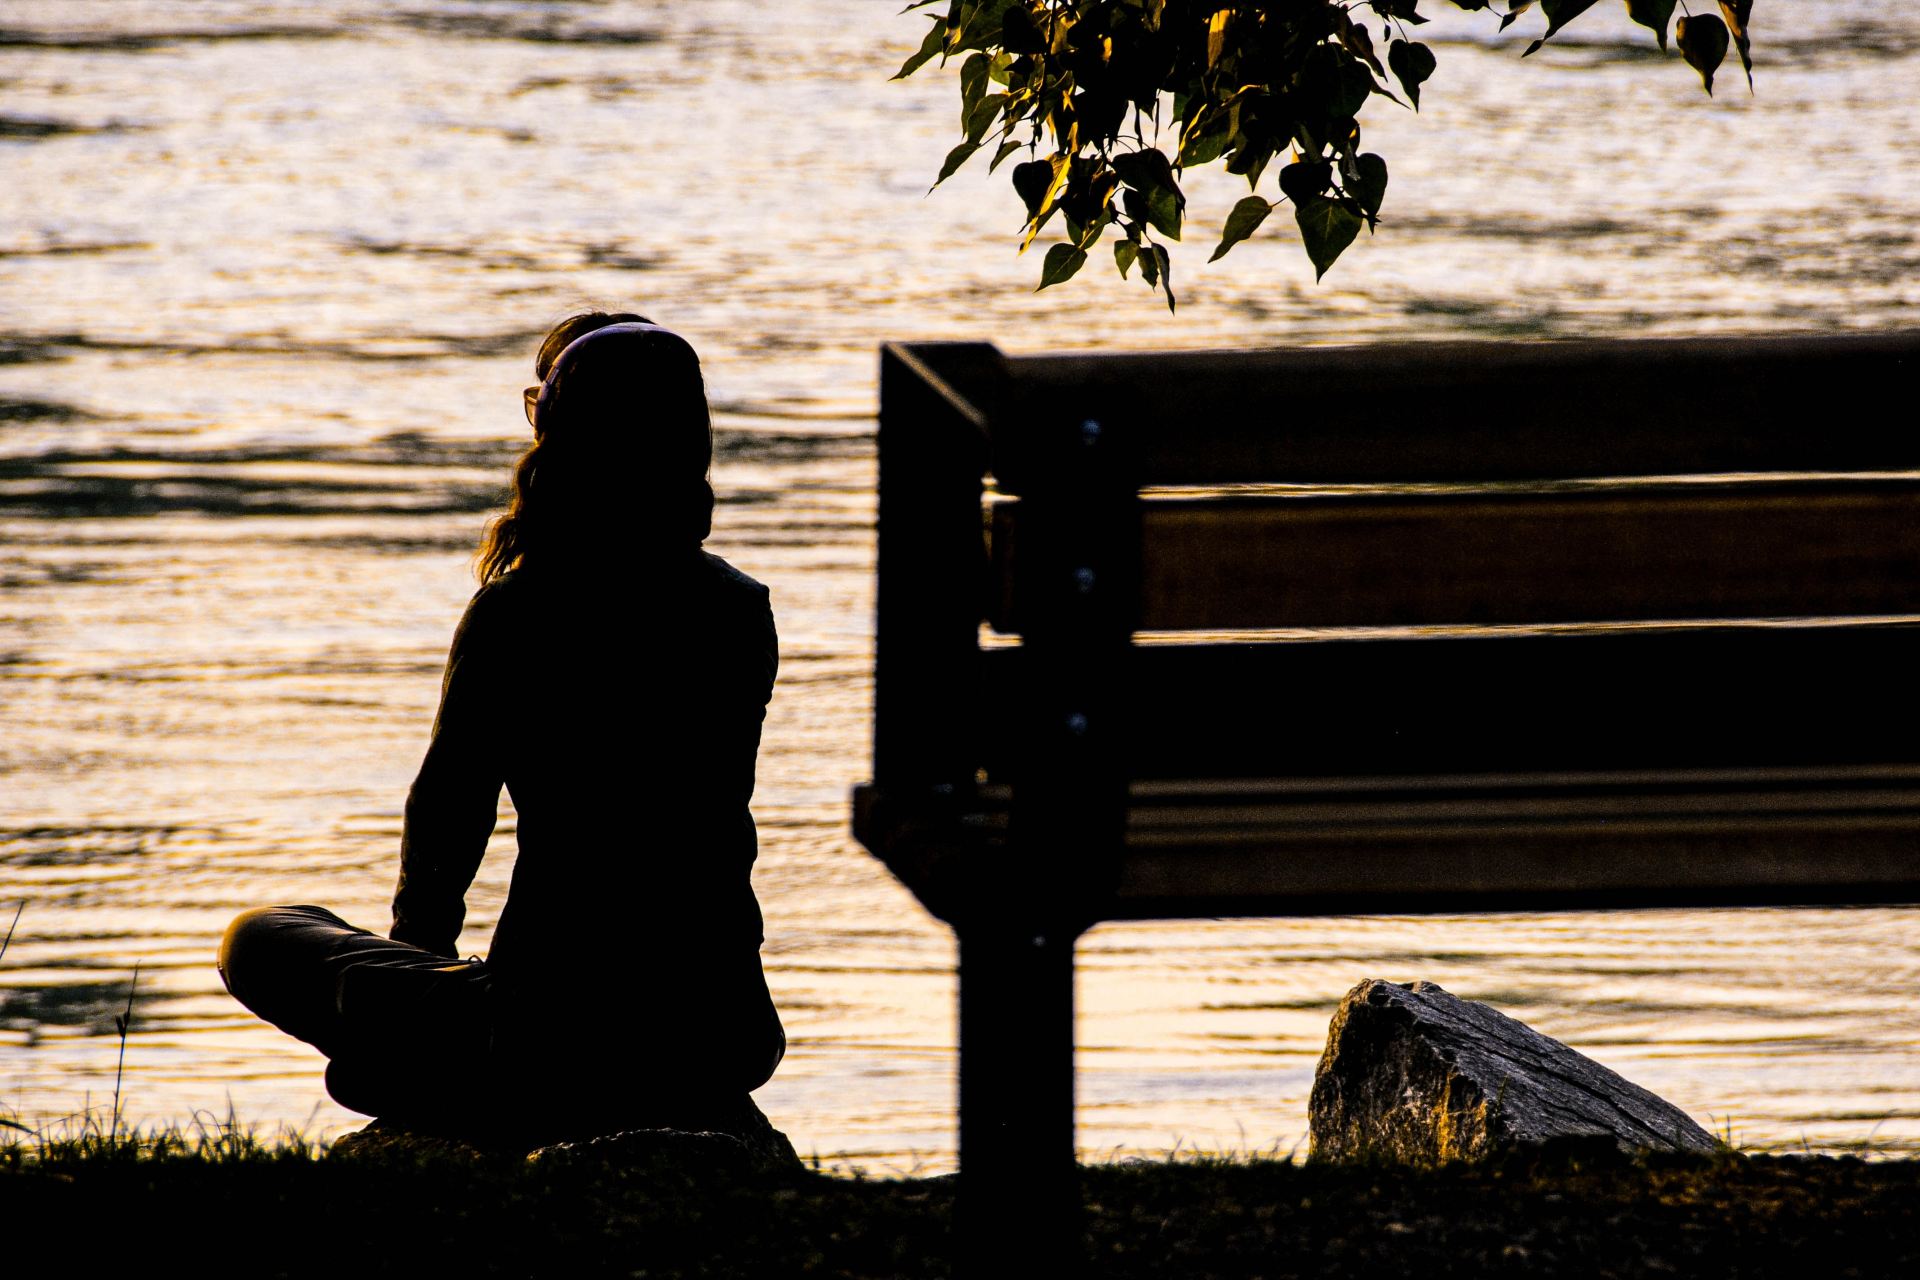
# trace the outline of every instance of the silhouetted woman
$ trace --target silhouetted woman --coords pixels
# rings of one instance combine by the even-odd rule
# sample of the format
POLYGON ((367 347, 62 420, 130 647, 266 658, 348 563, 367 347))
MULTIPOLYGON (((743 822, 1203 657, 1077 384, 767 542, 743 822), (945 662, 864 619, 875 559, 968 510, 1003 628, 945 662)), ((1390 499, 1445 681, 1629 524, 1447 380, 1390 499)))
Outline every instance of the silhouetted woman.
POLYGON ((527 1144, 633 1127, 721 1127, 780 1062, 786 1043, 760 968, 761 916, 748 879, 757 844, 749 807, 761 723, 774 681, 777 643, 766 588, 702 549, 712 513, 710 422, 697 358, 685 340, 635 315, 575 315, 548 334, 535 363, 542 384, 525 393, 535 442, 516 467, 511 507, 491 523, 477 561, 482 584, 455 632, 431 743, 408 796, 390 939, 354 928, 321 907, 265 908, 240 915, 221 944, 220 971, 231 992, 257 1014, 329 1055, 328 1090, 343 1105, 408 1127, 527 1144), (518 861, 487 959, 458 959, 465 893, 486 848, 503 782, 518 812, 518 861))

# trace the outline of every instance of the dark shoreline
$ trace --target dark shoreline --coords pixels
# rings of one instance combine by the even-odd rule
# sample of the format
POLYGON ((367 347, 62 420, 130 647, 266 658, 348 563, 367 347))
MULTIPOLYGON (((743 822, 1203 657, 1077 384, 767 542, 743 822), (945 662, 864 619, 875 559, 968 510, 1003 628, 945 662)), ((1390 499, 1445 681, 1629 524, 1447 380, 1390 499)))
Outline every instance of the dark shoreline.
MULTIPOLYGON (((950 1274, 954 1179, 861 1180, 798 1171, 772 1174, 572 1159, 527 1161, 428 1154, 346 1158, 230 1140, 196 1152, 80 1143, 0 1147, 0 1203, 15 1260, 43 1250, 66 1274, 125 1271, 113 1257, 180 1248, 225 1274, 310 1276, 348 1268, 366 1274, 935 1277, 950 1274)), ((1587 1147, 1427 1169, 1228 1159, 1083 1167, 1088 1274, 1119 1277, 1606 1276, 1891 1276, 1920 1274, 1920 1161, 1798 1156, 1628 1157, 1587 1147)), ((1008 1239, 1007 1276, 1022 1275, 1018 1241, 1008 1239)))

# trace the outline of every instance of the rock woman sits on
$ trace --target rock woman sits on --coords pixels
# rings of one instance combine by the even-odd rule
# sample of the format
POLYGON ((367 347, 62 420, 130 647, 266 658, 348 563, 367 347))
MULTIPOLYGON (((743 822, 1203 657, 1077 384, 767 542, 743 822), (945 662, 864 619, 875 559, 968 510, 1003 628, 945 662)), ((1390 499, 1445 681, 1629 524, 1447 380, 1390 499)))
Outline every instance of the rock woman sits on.
POLYGON ((762 918, 748 878, 757 843, 749 808, 760 732, 778 658, 767 589, 702 548, 713 506, 709 417, 698 359, 684 339, 637 316, 594 313, 566 319, 544 339, 526 404, 535 441, 517 465, 510 508, 491 522, 477 560, 481 585, 455 631, 430 745, 407 798, 392 927, 384 939, 316 906, 269 907, 242 913, 225 933, 218 964, 229 991, 253 1012, 328 1055, 327 1089, 343 1106, 380 1117, 383 1125, 520 1148, 633 1128, 738 1129, 763 1124, 746 1095, 770 1078, 786 1044, 759 962, 762 918), (518 860, 487 958, 458 958, 465 895, 488 844, 503 783, 518 810, 518 860))

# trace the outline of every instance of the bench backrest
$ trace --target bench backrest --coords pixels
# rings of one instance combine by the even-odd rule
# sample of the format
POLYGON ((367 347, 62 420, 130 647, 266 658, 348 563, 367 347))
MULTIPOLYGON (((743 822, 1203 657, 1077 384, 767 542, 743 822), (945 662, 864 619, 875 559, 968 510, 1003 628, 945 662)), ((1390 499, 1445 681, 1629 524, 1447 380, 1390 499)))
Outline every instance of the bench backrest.
POLYGON ((1920 363, 1920 335, 1541 344, 1485 343, 1194 355, 1006 357, 984 344, 892 346, 883 351, 875 783, 897 794, 971 795, 982 813, 999 808, 1027 849, 1056 848, 1060 885, 1095 880, 1101 915, 1369 906, 1366 885, 1402 884, 1402 905, 1547 901, 1553 858, 1622 858, 1621 875, 1570 874, 1567 902, 1906 898, 1920 885, 1920 629, 1920 435, 1901 406, 1920 363), (1426 856, 1511 844, 1514 859, 1390 874, 1368 852, 1397 842, 1426 856), (1744 843, 1749 853, 1670 875, 1630 868, 1744 843))

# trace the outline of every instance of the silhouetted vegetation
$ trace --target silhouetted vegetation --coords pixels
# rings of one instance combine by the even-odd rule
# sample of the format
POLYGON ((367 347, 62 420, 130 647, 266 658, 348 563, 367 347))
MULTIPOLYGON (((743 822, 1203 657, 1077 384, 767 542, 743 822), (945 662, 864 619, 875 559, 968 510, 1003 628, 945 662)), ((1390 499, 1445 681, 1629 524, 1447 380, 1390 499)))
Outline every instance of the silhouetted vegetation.
MULTIPOLYGON (((1039 288, 1069 279, 1112 227, 1116 267, 1124 278, 1136 267, 1174 305, 1168 250, 1153 237, 1180 240, 1187 202, 1177 179, 1189 167, 1220 161, 1255 191, 1230 210, 1214 259, 1253 234, 1279 204, 1291 202, 1305 249, 1320 277, 1362 230, 1375 228, 1389 181, 1386 160, 1362 149, 1359 114, 1375 95, 1418 110, 1423 85, 1437 68, 1434 52, 1411 33, 1426 21, 1416 0, 1250 0, 948 0, 900 77, 935 59, 960 58, 962 141, 948 154, 935 186, 994 140, 993 168, 1025 148, 1030 158, 1012 169, 1012 182, 1027 211, 1023 252, 1058 212, 1067 238, 1046 250, 1039 288), (1272 161, 1291 154, 1277 174, 1278 201, 1256 193, 1272 161)), ((1630 18, 1654 32, 1663 53, 1672 27, 1681 56, 1701 74, 1707 92, 1730 47, 1736 48, 1751 87, 1750 0, 1719 0, 1720 16, 1684 13, 1675 23, 1676 0, 1625 0, 1630 18)), ((1524 52, 1529 55, 1594 6, 1596 0, 1538 0, 1545 30, 1524 52)), ((1535 0, 1506 0, 1502 30, 1535 7, 1535 0)), ((1457 9, 1492 11, 1494 0, 1449 0, 1457 9)), ((944 0, 917 0, 907 10, 930 8, 944 0)))
MULTIPOLYGON (((251 1275, 309 1275, 350 1264, 364 1274, 938 1277, 950 1273, 953 1185, 951 1178, 874 1181, 809 1172, 778 1174, 552 1158, 531 1162, 422 1152, 377 1158, 330 1156, 305 1143, 267 1146, 227 1123, 184 1135, 131 1139, 102 1134, 0 1145, 0 1200, 10 1212, 17 1261, 23 1240, 85 1255, 104 1225, 122 1242, 195 1241, 251 1275)), ((1920 1163, 1787 1156, 1639 1159, 1577 1146, 1488 1165, 1455 1165, 1429 1171, 1220 1158, 1087 1166, 1083 1173, 1085 1249, 1099 1276, 1712 1276, 1909 1275, 1920 1262, 1920 1163)), ((1020 1274, 1019 1241, 1008 1239, 1007 1274, 1020 1274)))

